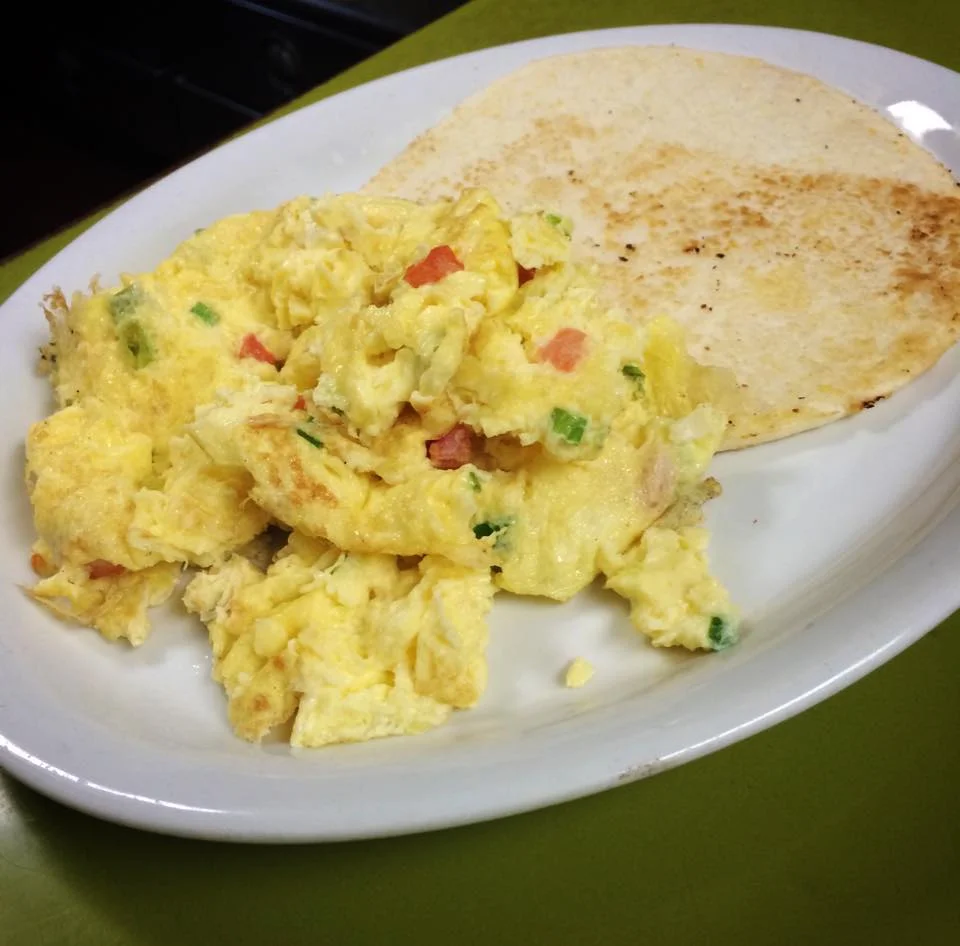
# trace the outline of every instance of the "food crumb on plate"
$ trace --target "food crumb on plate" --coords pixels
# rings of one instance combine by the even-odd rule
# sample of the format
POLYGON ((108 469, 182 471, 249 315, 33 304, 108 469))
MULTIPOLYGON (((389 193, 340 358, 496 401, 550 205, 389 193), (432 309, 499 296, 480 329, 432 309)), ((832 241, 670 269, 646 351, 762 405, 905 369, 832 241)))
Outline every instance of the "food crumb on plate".
POLYGON ((595 670, 594 666, 586 659, 578 656, 571 661, 564 674, 564 685, 569 688, 579 688, 583 686, 591 679, 594 674, 595 670))

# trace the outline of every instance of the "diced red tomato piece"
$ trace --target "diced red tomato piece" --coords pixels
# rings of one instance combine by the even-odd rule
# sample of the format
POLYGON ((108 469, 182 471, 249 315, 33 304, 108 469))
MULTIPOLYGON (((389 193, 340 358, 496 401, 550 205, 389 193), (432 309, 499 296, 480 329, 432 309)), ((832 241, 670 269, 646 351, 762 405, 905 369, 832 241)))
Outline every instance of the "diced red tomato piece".
POLYGON ((247 357, 251 357, 263 362, 275 365, 278 363, 278 359, 260 341, 255 334, 251 333, 243 337, 239 351, 239 357, 243 358, 247 357))
POLYGON ((407 283, 415 288, 434 283, 453 273, 464 269, 463 263, 459 260, 449 245, 441 245, 431 249, 425 257, 407 269, 404 278, 407 283))
POLYGON ((55 569, 43 556, 38 553, 32 553, 30 560, 30 564, 33 571, 40 577, 47 577, 51 575, 55 569))
POLYGON ((536 268, 528 269, 517 263, 518 281, 519 285, 522 286, 534 278, 537 272, 536 268))
POLYGON ((294 410, 304 410, 306 407, 306 403, 304 398, 302 395, 298 397, 293 406, 294 410))
POLYGON ((87 564, 86 568, 91 579, 99 579, 118 576, 126 573, 127 569, 123 566, 104 560, 96 560, 87 564))
POLYGON ((450 470, 458 468, 471 461, 473 450, 473 432, 469 426, 462 424, 458 424, 439 438, 427 442, 427 454, 433 466, 438 469, 450 470))
POLYGON ((585 355, 587 335, 579 330, 571 328, 563 328, 558 331, 547 343, 540 347, 538 354, 539 360, 547 362, 560 371, 568 373, 574 370, 585 355))

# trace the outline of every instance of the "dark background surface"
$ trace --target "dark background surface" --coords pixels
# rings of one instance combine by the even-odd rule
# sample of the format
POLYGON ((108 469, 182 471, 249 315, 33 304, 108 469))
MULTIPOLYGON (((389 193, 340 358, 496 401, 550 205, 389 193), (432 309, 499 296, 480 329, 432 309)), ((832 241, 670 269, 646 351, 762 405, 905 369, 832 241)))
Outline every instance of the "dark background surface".
POLYGON ((2 133, 4 142, 3 204, 6 221, 0 237, 0 259, 13 254, 178 165, 306 91, 461 4, 460 0, 141 0, 121 16, 114 7, 96 1, 63 9, 28 7, 7 34, 2 68, 5 99, 2 133))

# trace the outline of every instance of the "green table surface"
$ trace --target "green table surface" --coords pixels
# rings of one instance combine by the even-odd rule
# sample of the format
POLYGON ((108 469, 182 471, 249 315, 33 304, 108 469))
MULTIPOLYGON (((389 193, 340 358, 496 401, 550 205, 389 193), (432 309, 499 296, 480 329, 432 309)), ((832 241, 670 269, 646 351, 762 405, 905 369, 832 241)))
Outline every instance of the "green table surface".
MULTIPOLYGON (((449 943, 662 944, 943 944, 960 941, 960 612, 894 660, 824 703, 759 735, 684 767, 589 798, 489 823, 398 839, 300 847, 222 845, 157 836, 105 823, 61 807, 0 774, 0 945, 5 946, 228 943, 243 944, 449 943)), ((424 62, 496 44, 571 30, 670 22, 753 23, 818 30, 891 46, 960 70, 960 4, 955 0, 650 0, 646 3, 611 0, 477 0, 381 53, 293 103, 290 110, 369 79, 424 62)), ((1 298, 93 221, 91 217, 0 268, 1 298)))

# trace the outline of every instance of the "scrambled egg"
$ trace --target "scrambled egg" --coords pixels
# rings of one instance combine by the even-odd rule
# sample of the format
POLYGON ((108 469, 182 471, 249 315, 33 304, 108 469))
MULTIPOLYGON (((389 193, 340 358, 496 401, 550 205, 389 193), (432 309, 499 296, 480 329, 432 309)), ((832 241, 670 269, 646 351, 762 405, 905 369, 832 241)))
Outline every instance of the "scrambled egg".
POLYGON ((264 575, 239 555, 193 580, 184 596, 187 609, 198 612, 209 628, 215 659, 214 675, 228 693, 230 719, 239 735, 254 741, 292 718, 291 744, 306 746, 425 730, 444 721, 452 708, 473 706, 485 687, 486 616, 494 590, 488 571, 466 568, 436 556, 426 556, 414 565, 406 565, 392 555, 342 553, 327 542, 295 533, 264 575))
MULTIPOLYGON (((700 509, 719 487, 704 474, 724 431, 728 378, 689 359, 679 328, 665 318, 643 328, 600 304, 592 274, 569 262, 571 220, 536 210, 506 219, 488 193, 474 189, 454 201, 423 204, 350 195, 295 199, 273 211, 231 217, 195 234, 153 272, 125 277, 122 286, 65 299, 57 292, 46 299, 52 342, 42 351, 60 408, 28 433, 26 478, 38 535, 32 561, 41 578, 30 593, 58 614, 139 645, 149 633, 148 609, 172 594, 184 567, 195 570, 182 600, 206 625, 234 731, 253 742, 278 733, 298 747, 425 731, 479 700, 486 684, 486 615, 497 590, 566 600, 600 576, 630 603, 633 624, 656 645, 718 650, 736 640, 736 616, 724 589, 709 573, 700 509), (263 568, 255 562, 250 543, 272 525, 286 531, 286 544, 263 568)), ((584 660, 570 667, 566 684, 580 686, 593 670, 584 660)))

